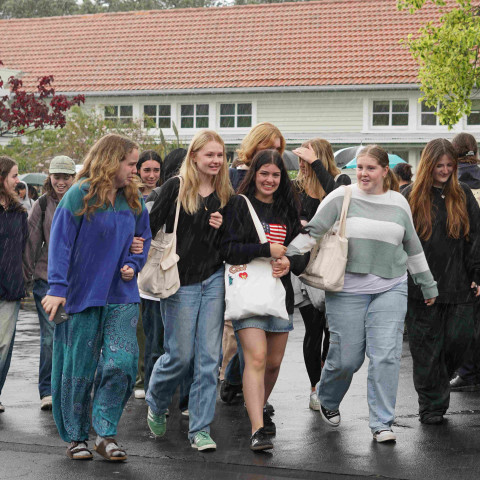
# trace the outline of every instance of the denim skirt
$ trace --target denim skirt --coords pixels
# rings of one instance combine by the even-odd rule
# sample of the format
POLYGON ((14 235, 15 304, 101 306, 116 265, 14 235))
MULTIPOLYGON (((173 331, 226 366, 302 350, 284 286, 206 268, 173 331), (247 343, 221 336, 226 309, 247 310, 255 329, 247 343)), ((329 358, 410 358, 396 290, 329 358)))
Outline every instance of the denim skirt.
POLYGON ((231 321, 235 332, 242 329, 249 328, 255 328, 263 330, 267 332, 282 333, 290 332, 293 328, 293 315, 289 313, 289 319, 287 320, 272 316, 257 316, 239 320, 231 321))

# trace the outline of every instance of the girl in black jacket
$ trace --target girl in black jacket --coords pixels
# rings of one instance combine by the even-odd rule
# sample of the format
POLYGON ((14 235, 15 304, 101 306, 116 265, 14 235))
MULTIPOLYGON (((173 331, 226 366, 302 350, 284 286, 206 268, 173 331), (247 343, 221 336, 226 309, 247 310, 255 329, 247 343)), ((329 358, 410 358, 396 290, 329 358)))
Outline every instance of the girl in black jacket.
MULTIPOLYGON (((14 340, 16 323, 20 306, 20 301, 25 295, 25 288, 22 267, 22 258, 28 236, 27 213, 19 202, 14 188, 19 182, 17 164, 7 156, 0 156, 0 316, 1 322, 0 327, 0 395, 6 378, 10 364, 14 340)), ((0 412, 5 411, 3 406, 0 402, 0 412)))
POLYGON ((444 139, 435 139, 428 143, 423 151, 414 183, 402 192, 409 202, 416 230, 420 238, 429 267, 437 282, 439 294, 434 305, 429 307, 425 305, 419 289, 409 277, 408 294, 408 311, 406 320, 413 363, 414 382, 419 398, 420 422, 427 424, 441 424, 448 408, 450 393, 449 381, 456 369, 461 365, 473 336, 473 302, 480 294, 480 244, 479 239, 480 209, 469 187, 457 180, 457 154, 451 143, 444 139))
POLYGON ((261 245, 245 199, 238 195, 233 197, 225 209, 225 231, 221 244, 221 252, 226 261, 233 265, 247 264, 257 257, 272 258, 272 274, 280 278, 286 291, 286 308, 289 315, 289 321, 270 316, 258 316, 232 322, 241 344, 245 359, 245 368, 243 376, 243 389, 245 401, 252 427, 251 450, 262 450, 274 447, 267 435, 275 435, 276 428, 267 412, 263 409, 276 382, 289 333, 293 328, 293 291, 289 273, 290 270, 298 274, 304 270, 307 259, 302 256, 285 257, 286 246, 301 230, 301 226, 296 198, 281 156, 277 150, 264 150, 255 155, 249 170, 239 189, 239 193, 248 197, 264 228, 268 242, 261 245))

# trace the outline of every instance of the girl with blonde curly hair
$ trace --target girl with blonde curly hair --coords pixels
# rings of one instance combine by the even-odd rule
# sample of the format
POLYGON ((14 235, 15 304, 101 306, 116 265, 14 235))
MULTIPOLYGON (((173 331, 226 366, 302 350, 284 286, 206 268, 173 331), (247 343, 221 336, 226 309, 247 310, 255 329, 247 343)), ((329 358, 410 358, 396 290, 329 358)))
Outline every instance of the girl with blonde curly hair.
POLYGON ((135 276, 144 266, 151 239, 147 209, 138 188, 136 169, 138 158, 138 144, 115 133, 100 138, 90 150, 79 173, 79 179, 64 195, 55 212, 50 235, 48 273, 49 290, 42 302, 44 309, 57 324, 55 328, 52 375, 53 416, 62 439, 68 443, 67 456, 75 461, 93 458, 87 444, 90 422, 91 392, 96 371, 96 389, 93 401, 93 427, 97 434, 95 450, 109 461, 121 461, 127 458, 125 449, 119 446, 114 438, 123 409, 133 390, 137 371, 138 351, 136 332, 140 299, 135 276), (129 252, 134 235, 145 239, 142 253, 129 252), (59 324, 61 317, 56 312, 64 307, 69 319, 59 324))

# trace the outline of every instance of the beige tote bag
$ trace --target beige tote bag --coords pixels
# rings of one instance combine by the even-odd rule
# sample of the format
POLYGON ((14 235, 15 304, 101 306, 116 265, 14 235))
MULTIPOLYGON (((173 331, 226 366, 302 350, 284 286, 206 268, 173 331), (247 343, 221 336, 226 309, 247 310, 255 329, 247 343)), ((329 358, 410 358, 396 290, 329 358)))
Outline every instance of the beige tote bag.
MULTIPOLYGON (((140 294, 158 298, 167 298, 177 292, 180 287, 180 282, 178 270, 178 262, 180 258, 176 252, 177 239, 176 234, 181 202, 178 194, 177 201, 173 233, 165 233, 166 226, 164 225, 151 243, 146 264, 138 276, 138 285, 140 294)), ((180 181, 179 194, 182 187, 183 179, 179 176, 180 181)))
POLYGON ((323 236, 312 250, 310 260, 305 270, 299 277, 301 281, 307 285, 327 291, 337 292, 343 290, 345 270, 347 262, 348 248, 348 241, 345 235, 347 213, 349 207, 352 191, 351 186, 346 186, 345 189, 344 199, 337 232, 333 231, 333 227, 323 236))

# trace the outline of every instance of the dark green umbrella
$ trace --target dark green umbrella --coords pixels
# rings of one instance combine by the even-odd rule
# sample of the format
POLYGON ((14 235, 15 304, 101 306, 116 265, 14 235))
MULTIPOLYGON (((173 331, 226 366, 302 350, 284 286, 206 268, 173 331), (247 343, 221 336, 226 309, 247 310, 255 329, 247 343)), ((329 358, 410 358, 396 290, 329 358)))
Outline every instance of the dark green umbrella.
POLYGON ((47 175, 43 173, 26 173, 19 176, 19 179, 29 185, 40 186, 42 186, 44 182, 47 177, 47 175))

